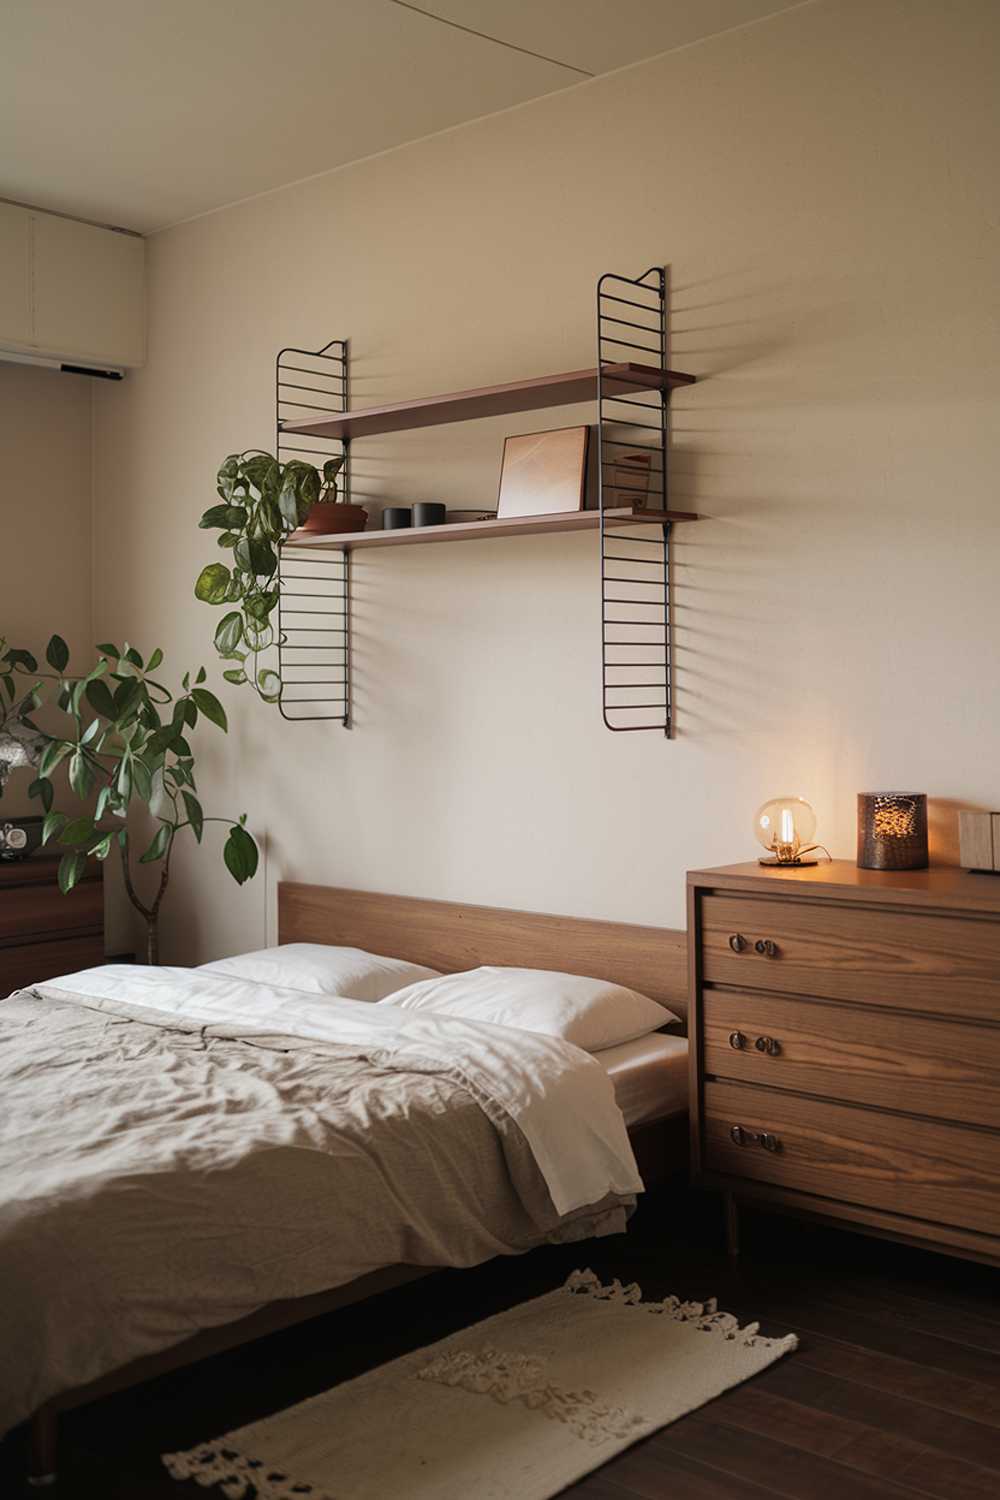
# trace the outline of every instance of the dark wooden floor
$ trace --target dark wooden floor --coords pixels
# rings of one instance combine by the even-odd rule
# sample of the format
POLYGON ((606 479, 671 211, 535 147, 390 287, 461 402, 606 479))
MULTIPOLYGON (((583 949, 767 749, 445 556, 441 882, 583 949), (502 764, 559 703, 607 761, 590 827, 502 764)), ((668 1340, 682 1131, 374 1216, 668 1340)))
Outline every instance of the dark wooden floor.
MULTIPOLYGON (((734 1272, 722 1254, 718 1204, 679 1190, 650 1196, 625 1237, 545 1251, 465 1272, 449 1272, 340 1313, 71 1414, 65 1428, 60 1500, 180 1500, 207 1492, 167 1480, 158 1462, 159 1451, 185 1447, 271 1412, 557 1284, 575 1265, 589 1265, 605 1279, 638 1280, 649 1298, 675 1293, 700 1300, 712 1295, 743 1320, 760 1319, 765 1333, 798 1332, 799 1352, 611 1461, 564 1494, 580 1500, 865 1500, 930 1496, 937 1500, 997 1500, 1000 1495, 1000 1271, 770 1216, 745 1216, 743 1264, 734 1272)), ((0 1497, 21 1497, 21 1487, 22 1434, 12 1434, 0 1448, 0 1497)))

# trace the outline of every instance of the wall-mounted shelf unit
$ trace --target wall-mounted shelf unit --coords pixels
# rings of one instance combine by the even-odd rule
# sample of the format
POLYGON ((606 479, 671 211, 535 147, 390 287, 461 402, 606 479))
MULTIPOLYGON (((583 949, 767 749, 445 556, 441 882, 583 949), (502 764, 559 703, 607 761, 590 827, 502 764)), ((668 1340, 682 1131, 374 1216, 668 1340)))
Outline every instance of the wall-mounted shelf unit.
MULTIPOLYGON (((280 432, 349 441, 355 438, 435 426, 488 417, 525 412, 596 399, 598 368, 590 368, 384 405, 318 418, 282 422, 280 432)), ((622 394, 643 391, 667 391, 696 382, 694 376, 634 363, 607 364, 602 371, 604 384, 622 394)))
POLYGON ((597 284, 597 365, 589 368, 354 410, 349 405, 348 342, 336 340, 317 352, 286 348, 278 354, 276 374, 276 449, 279 459, 305 455, 318 464, 335 453, 347 458, 340 481, 345 501, 351 494, 351 447, 354 439, 592 401, 597 403, 598 509, 460 523, 427 528, 306 536, 283 545, 279 575, 278 640, 282 685, 281 710, 286 718, 350 720, 350 559, 353 552, 372 547, 428 544, 595 530, 600 538, 602 649, 602 708, 605 725, 615 731, 656 729, 670 736, 673 729, 670 579, 670 543, 673 524, 698 520, 696 513, 671 509, 668 503, 669 400, 672 390, 695 383, 695 377, 667 366, 666 274, 655 266, 636 279, 608 273, 597 284), (638 476, 622 466, 643 452, 642 487, 627 483, 638 476), (623 348, 648 356, 642 363, 620 361, 623 348), (635 504, 622 504, 634 490, 635 504))
MULTIPOLYGON (((524 516, 390 530, 375 530, 335 536, 323 535, 307 536, 285 543, 288 551, 351 551, 371 547, 484 540, 494 538, 598 530, 602 515, 597 509, 533 516, 524 516)), ((644 526, 696 521, 700 517, 696 513, 617 507, 604 510, 606 522, 621 526, 644 526)))

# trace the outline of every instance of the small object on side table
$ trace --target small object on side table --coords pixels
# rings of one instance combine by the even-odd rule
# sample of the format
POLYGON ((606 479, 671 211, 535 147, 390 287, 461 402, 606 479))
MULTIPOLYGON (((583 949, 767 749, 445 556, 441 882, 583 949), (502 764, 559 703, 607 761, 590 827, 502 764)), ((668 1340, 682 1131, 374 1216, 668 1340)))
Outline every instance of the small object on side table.
POLYGON ((40 847, 43 822, 43 816, 26 816, 7 819, 0 818, 0 861, 16 861, 26 859, 40 847))
POLYGON ((960 863, 966 869, 973 872, 1000 873, 1000 812, 963 810, 958 813, 960 863))
POLYGON ((816 828, 816 815, 810 804, 799 796, 773 798, 760 807, 755 817, 754 832, 759 843, 769 852, 767 857, 758 859, 760 864, 796 867, 811 866, 819 862, 815 859, 802 858, 820 846, 812 842, 816 828))
POLYGON ((857 866, 864 869, 897 871, 927 868, 929 863, 928 848, 927 799, 926 794, 889 793, 858 794, 857 866))

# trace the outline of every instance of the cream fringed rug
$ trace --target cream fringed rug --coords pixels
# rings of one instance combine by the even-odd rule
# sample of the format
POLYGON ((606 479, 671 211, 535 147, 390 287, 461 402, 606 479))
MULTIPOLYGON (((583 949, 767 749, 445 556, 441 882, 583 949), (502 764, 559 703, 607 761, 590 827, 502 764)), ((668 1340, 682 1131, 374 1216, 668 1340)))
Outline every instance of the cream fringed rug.
POLYGON ((171 1476, 216 1487, 231 1500, 382 1500, 546 1500, 628 1446, 747 1379, 796 1347, 795 1335, 770 1340, 709 1303, 643 1302, 638 1285, 603 1287, 591 1271, 576 1271, 562 1288, 482 1322, 275 1415, 187 1451, 162 1455, 171 1476))

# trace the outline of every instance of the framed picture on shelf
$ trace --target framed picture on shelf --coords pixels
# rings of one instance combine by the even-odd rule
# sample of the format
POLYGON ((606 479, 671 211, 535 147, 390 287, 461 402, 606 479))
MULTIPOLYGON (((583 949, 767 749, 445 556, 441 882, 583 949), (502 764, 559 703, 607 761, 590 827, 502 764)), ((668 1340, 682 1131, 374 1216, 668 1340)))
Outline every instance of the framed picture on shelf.
POLYGON ((583 425, 573 427, 507 437, 504 444, 497 508, 498 518, 573 512, 584 508, 589 440, 589 427, 583 425))

